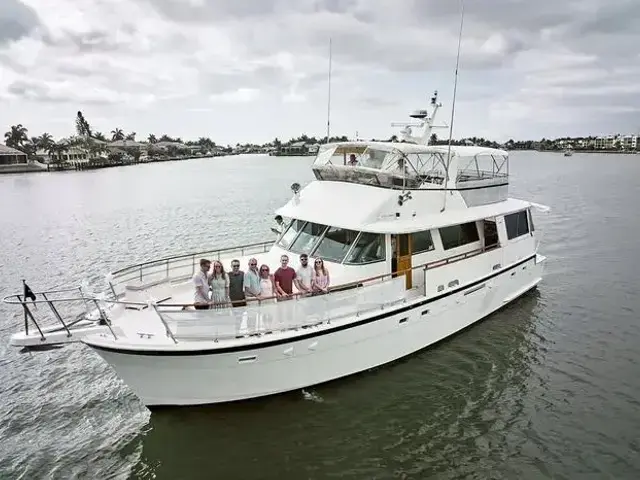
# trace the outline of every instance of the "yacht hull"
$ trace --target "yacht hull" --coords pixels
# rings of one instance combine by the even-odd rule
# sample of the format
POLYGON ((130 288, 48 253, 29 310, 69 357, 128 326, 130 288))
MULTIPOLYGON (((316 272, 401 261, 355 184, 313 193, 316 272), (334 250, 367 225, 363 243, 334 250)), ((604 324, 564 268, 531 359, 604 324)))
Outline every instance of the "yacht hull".
POLYGON ((328 331, 311 331, 293 339, 278 339, 257 348, 251 345, 196 351, 128 351, 103 347, 84 340, 115 370, 117 374, 147 406, 210 404, 248 399, 292 391, 338 379, 389 363, 421 350, 466 328, 508 304, 536 286, 541 280, 545 256, 535 255, 488 278, 434 299, 420 299, 328 331))

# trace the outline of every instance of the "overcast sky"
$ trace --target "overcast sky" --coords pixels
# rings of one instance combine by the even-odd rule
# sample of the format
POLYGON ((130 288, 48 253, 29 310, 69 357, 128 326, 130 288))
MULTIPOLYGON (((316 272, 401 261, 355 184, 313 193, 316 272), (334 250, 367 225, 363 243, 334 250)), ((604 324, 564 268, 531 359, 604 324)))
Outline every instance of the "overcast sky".
MULTIPOLYGON (((333 46, 331 134, 383 138, 399 132, 389 123, 407 120, 408 111, 425 106, 436 88, 444 105, 439 120, 449 122, 460 14, 458 0, 0 0, 0 129, 22 122, 33 136, 46 131, 57 137, 73 134, 74 116, 80 108, 94 129, 107 134, 117 126, 142 138, 165 133, 187 139, 208 136, 219 143, 267 142, 276 137, 284 139, 304 133, 320 136, 326 134, 329 37, 333 46)), ((466 0, 454 137, 481 136, 499 140, 616 133, 638 133, 640 121, 640 0, 466 0)))

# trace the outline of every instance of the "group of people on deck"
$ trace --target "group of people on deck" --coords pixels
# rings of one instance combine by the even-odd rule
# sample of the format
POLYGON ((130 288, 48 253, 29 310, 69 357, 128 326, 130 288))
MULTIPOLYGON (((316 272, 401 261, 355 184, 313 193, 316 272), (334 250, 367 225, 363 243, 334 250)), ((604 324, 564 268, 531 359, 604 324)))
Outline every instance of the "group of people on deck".
POLYGON ((253 300, 274 302, 288 299, 294 296, 294 285, 297 290, 296 294, 304 296, 322 294, 328 292, 330 281, 329 273, 321 258, 316 258, 311 267, 308 255, 302 254, 300 258, 300 264, 297 270, 289 266, 289 258, 286 254, 280 257, 280 267, 272 274, 268 265, 262 264, 258 269, 258 263, 256 258, 249 259, 247 272, 240 269, 240 261, 236 259, 231 261, 231 272, 226 272, 222 263, 218 260, 213 261, 206 259, 200 259, 200 270, 192 277, 195 288, 194 305, 196 309, 224 308, 242 306, 246 306, 248 301, 253 300))

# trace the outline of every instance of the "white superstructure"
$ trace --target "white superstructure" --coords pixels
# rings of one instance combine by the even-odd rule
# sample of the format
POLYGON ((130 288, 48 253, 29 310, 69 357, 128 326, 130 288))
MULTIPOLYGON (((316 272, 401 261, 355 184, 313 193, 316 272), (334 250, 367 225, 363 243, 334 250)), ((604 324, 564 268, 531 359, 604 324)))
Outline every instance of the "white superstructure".
MULTIPOLYGON (((283 227, 275 241, 208 252, 190 253, 128 267, 110 275, 106 294, 95 296, 81 288, 79 296, 57 291, 63 298, 52 300, 53 291, 35 301, 49 304, 57 325, 44 330, 23 296, 6 297, 5 301, 22 304, 28 328, 12 337, 12 345, 35 347, 80 340, 100 355, 146 405, 188 405, 233 401, 295 390, 360 372, 416 352, 473 324, 536 286, 541 280, 545 257, 539 254, 532 209, 548 210, 541 205, 508 197, 508 152, 478 147, 448 147, 428 145, 433 118, 420 110, 423 132, 416 138, 406 129, 404 143, 350 142, 322 145, 312 166, 315 180, 302 189, 294 183, 292 199, 275 212, 283 227), (229 270, 231 258, 239 258, 243 266, 251 256, 275 269, 283 252, 298 266, 300 253, 323 258, 331 274, 331 293, 316 296, 249 302, 247 306, 200 310, 191 309, 194 288, 191 280, 201 258, 220 259, 229 270), (56 305, 79 298, 91 308, 70 326, 56 305)), ((440 105, 432 98, 434 110, 440 105)))

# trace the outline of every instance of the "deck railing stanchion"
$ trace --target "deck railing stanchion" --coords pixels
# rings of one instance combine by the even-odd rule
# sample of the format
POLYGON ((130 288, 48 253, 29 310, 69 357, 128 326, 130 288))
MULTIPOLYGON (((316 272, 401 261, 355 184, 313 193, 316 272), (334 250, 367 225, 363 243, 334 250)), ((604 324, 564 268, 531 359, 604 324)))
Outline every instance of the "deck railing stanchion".
POLYGON ((89 310, 89 306, 88 304, 85 296, 81 286, 77 288, 79 289, 78 290, 85 306, 85 309, 87 313, 91 310, 89 310))
POLYGON ((173 340, 174 344, 177 344, 178 342, 175 338, 168 325, 161 314, 159 312, 155 303, 152 303, 152 306, 155 312, 165 328, 166 334, 169 337, 173 340))
POLYGON ((46 295, 47 294, 43 292, 42 294, 47 303, 57 319, 63 326, 64 328, 67 332, 67 337, 71 337, 72 335, 69 329, 63 320, 57 309, 55 307, 53 303, 46 295))
POLYGON ((97 299, 94 298, 93 301, 94 302, 99 313, 101 319, 104 323, 109 329, 115 340, 119 340, 112 328, 109 320, 105 313, 103 311, 99 304, 97 299))
POLYGON ((114 297, 114 300, 117 300, 118 298, 117 294, 116 293, 115 289, 112 283, 109 280, 108 284, 112 293, 114 297))
POLYGON ((45 341, 46 339, 35 318, 30 311, 26 303, 26 301, 22 300, 20 302, 22 305, 25 313, 25 317, 27 316, 32 320, 36 327, 40 335, 41 339, 41 341, 45 341))
MULTIPOLYGON (((24 312, 24 318, 25 334, 28 335, 28 318, 26 310, 24 312)), ((16 295, 16 296, 21 304, 23 303, 23 301, 20 295, 16 295)))

